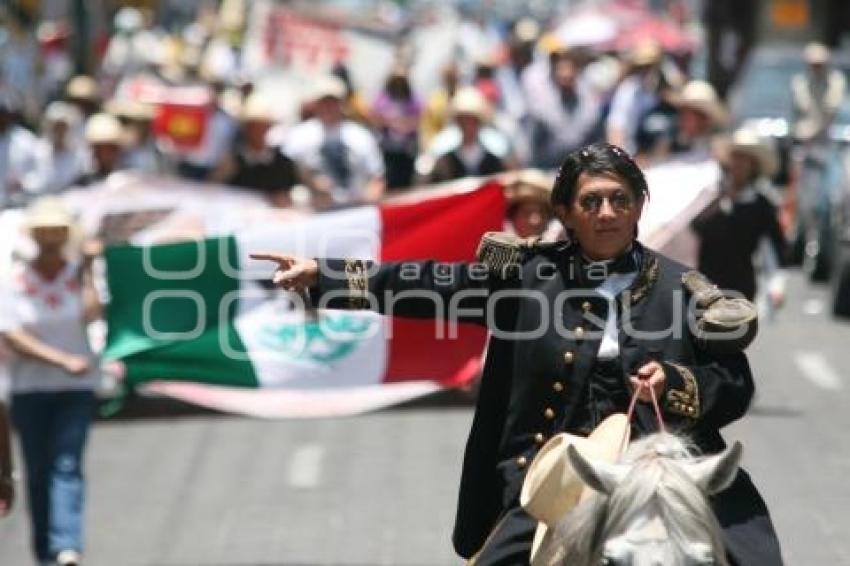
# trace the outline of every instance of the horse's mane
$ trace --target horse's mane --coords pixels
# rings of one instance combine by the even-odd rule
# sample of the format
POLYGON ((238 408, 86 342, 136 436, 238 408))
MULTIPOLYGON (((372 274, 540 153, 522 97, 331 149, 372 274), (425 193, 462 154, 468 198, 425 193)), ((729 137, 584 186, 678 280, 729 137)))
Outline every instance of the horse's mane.
POLYGON ((610 496, 596 492, 563 518, 553 534, 550 547, 540 550, 546 555, 560 558, 553 562, 546 559, 544 563, 561 563, 579 566, 599 563, 602 544, 613 534, 622 531, 636 516, 649 507, 655 506, 664 522, 676 553, 687 547, 689 541, 698 540, 708 534, 713 553, 719 566, 727 566, 720 527, 706 497, 686 474, 679 464, 697 459, 697 451, 692 443, 682 437, 666 433, 658 433, 646 437, 631 444, 621 462, 632 465, 631 470, 610 496))

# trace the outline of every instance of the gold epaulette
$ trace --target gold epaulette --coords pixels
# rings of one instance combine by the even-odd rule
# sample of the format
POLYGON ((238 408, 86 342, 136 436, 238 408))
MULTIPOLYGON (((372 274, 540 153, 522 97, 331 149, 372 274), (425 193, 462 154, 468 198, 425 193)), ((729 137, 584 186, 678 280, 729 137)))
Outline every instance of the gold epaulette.
POLYGON ((487 266, 491 274, 501 279, 508 279, 518 275, 523 263, 533 256, 546 250, 554 249, 560 243, 542 242, 540 237, 523 238, 507 232, 487 232, 482 237, 476 251, 476 257, 479 262, 487 266))

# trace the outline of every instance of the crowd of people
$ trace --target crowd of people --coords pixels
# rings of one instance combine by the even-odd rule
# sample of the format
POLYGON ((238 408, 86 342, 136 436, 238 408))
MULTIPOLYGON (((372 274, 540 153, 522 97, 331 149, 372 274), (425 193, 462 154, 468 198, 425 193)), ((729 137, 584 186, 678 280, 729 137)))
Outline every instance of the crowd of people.
POLYGON ((485 176, 522 168, 555 169, 568 151, 596 141, 607 141, 626 149, 644 163, 679 154, 709 151, 708 139, 726 125, 722 103, 708 83, 688 80, 687 56, 665 52, 655 40, 642 40, 622 51, 603 52, 566 43, 534 20, 522 19, 509 26, 489 54, 480 49, 473 60, 455 59, 442 69, 440 85, 431 92, 417 92, 411 79, 412 50, 401 47, 376 97, 368 101, 342 61, 316 83, 298 109, 299 123, 281 123, 282 94, 257 88, 257 80, 240 66, 242 29, 207 14, 178 33, 165 33, 149 13, 126 7, 115 14, 113 34, 94 74, 71 76, 66 29, 54 23, 41 23, 37 33, 9 12, 6 44, 0 107, 1 143, 10 147, 0 165, 0 205, 22 204, 34 197, 100 181, 114 171, 127 169, 241 186, 266 194, 275 206, 292 206, 291 188, 302 185, 315 209, 378 200, 391 191, 469 176, 485 176), (201 110, 203 135, 190 147, 179 148, 151 132, 158 106, 132 92, 140 80, 167 86, 192 86, 206 91, 201 110), (65 65, 55 62, 65 46, 65 65), (15 40, 33 49, 12 48, 15 40))

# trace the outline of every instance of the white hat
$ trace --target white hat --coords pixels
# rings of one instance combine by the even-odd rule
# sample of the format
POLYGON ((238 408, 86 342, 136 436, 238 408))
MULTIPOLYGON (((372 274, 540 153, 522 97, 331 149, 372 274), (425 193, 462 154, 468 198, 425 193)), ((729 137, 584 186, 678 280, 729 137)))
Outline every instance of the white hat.
POLYGON ((156 110, 153 105, 135 100, 123 99, 111 99, 104 104, 105 111, 117 117, 124 117, 132 120, 143 121, 149 121, 155 119, 156 110))
POLYGON ((645 39, 635 44, 627 53, 627 59, 632 65, 639 66, 652 65, 659 62, 664 54, 660 44, 656 41, 652 39, 645 39))
POLYGON ((61 199, 55 196, 45 196, 36 200, 26 209, 25 218, 25 224, 28 229, 55 227, 63 227, 72 228, 75 224, 74 216, 61 199))
POLYGON ((239 114, 240 120, 244 122, 250 121, 265 122, 274 122, 278 119, 272 105, 268 97, 261 95, 257 93, 253 93, 247 98, 243 104, 239 114))
POLYGON ((516 205, 523 202, 532 202, 543 203, 548 209, 550 205, 553 180, 545 173, 538 169, 526 169, 518 171, 506 173, 501 178, 505 191, 509 211, 516 205))
POLYGON ((491 111, 490 105, 482 93, 476 87, 463 87, 456 92, 451 102, 451 111, 454 116, 461 115, 471 115, 476 117, 482 122, 486 122, 490 119, 491 111))
POLYGON ((730 138, 721 143, 721 150, 728 155, 733 152, 745 154, 750 156, 757 162, 760 174, 769 177, 773 176, 777 169, 778 165, 774 149, 760 136, 755 131, 750 128, 744 127, 735 131, 730 138))
POLYGON ((805 46, 803 55, 805 62, 811 65, 825 64, 829 62, 831 55, 829 48, 821 43, 816 42, 812 42, 805 46))
POLYGON ((344 81, 332 75, 328 75, 318 80, 314 86, 312 93, 311 99, 315 101, 327 98, 334 98, 340 100, 345 100, 347 93, 347 88, 344 81))
POLYGON ((126 32, 132 32, 140 30, 144 24, 144 19, 143 15, 138 9, 131 7, 122 7, 116 14, 113 22, 116 29, 126 32))
POLYGON ((585 496, 585 484, 573 469, 567 454, 568 446, 573 445, 586 457, 614 463, 630 440, 630 426, 627 416, 622 413, 616 413, 603 420, 586 438, 566 433, 561 433, 551 438, 540 450, 532 462, 525 477, 520 494, 520 504, 530 515, 539 521, 531 552, 531 562, 533 566, 540 550, 546 547, 546 543, 557 524, 585 496))
POLYGON ((92 77, 84 75, 79 75, 72 78, 66 85, 66 95, 70 98, 96 101, 100 99, 99 87, 97 83, 92 77))
POLYGON ((682 106, 692 108, 708 116, 715 126, 721 126, 725 124, 729 118, 725 108, 712 85, 707 82, 699 80, 692 80, 684 86, 677 100, 678 106, 682 106))
POLYGON ((85 141, 92 145, 105 144, 111 144, 120 145, 123 139, 123 131, 120 123, 117 118, 110 114, 103 113, 99 113, 90 117, 86 123, 85 132, 85 141))
POLYGON ((61 122, 66 124, 71 127, 75 126, 81 119, 80 113, 74 105, 61 101, 54 101, 47 106, 44 113, 44 121, 48 124, 53 124, 61 122))

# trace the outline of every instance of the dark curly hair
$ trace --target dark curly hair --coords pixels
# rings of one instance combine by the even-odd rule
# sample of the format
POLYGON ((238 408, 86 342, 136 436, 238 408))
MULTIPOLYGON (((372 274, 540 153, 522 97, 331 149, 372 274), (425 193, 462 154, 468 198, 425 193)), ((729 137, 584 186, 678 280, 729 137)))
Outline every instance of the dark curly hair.
POLYGON ((571 206, 575 196, 579 178, 583 172, 595 175, 613 174, 625 180, 636 198, 649 197, 649 190, 644 174, 634 161, 630 158, 626 151, 617 146, 606 143, 595 143, 573 151, 567 155, 558 172, 551 195, 551 203, 553 207, 557 205, 571 206))

